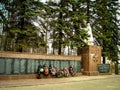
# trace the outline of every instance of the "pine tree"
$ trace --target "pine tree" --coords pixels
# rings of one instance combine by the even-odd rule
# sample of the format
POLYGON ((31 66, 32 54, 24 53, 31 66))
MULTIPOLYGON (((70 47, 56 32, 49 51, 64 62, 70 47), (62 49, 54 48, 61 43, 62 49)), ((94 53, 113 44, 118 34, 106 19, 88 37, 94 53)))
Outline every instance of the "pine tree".
POLYGON ((68 28, 66 24, 67 24, 67 19, 66 21, 67 17, 67 6, 68 2, 67 4, 68 1, 61 0, 61 1, 57 3, 58 2, 53 2, 51 1, 47 3, 50 5, 51 11, 51 20, 50 25, 53 31, 52 32, 51 38, 53 39, 53 48, 59 49, 58 50, 58 54, 61 54, 62 52, 62 48, 64 47, 66 35, 65 29, 66 31, 68 28))
POLYGON ((116 18, 116 14, 117 16, 118 14, 119 5, 117 1, 109 0, 97 0, 92 2, 91 1, 91 6, 93 14, 92 12, 91 17, 91 21, 93 26, 93 30, 94 36, 102 47, 103 47, 102 52, 103 59, 103 63, 105 63, 105 57, 108 57, 109 59, 116 60, 118 59, 118 54, 117 56, 118 52, 117 44, 118 40, 118 34, 119 26, 118 28, 119 24, 118 26, 119 22, 118 24, 119 20, 116 18))
POLYGON ((84 10, 83 6, 80 5, 83 5, 82 2, 75 0, 59 0, 61 1, 57 3, 51 2, 53 4, 51 4, 53 8, 51 8, 52 13, 53 12, 51 16, 55 17, 53 18, 52 18, 51 22, 51 26, 53 30, 53 36, 52 34, 53 42, 53 47, 54 45, 57 49, 58 47, 58 54, 61 54, 61 48, 64 48, 66 46, 71 47, 71 49, 75 47, 77 48, 80 47, 78 48, 85 46, 86 44, 84 42, 84 38, 85 40, 88 36, 86 31, 85 33, 85 31, 81 29, 84 27, 85 27, 84 20, 86 19, 86 15, 84 14, 84 10))
POLYGON ((29 47, 30 48, 38 47, 43 44, 44 44, 44 40, 42 36, 40 37, 39 33, 39 29, 35 27, 32 23, 33 20, 39 15, 41 11, 40 7, 43 6, 41 2, 34 0, 13 0, 11 1, 7 0, 9 1, 5 2, 5 7, 8 13, 7 22, 7 24, 6 24, 3 32, 5 32, 7 37, 7 41, 6 43, 12 42, 13 41, 12 45, 16 44, 15 45, 14 49, 15 48, 17 48, 17 51, 23 51, 23 48, 29 47))
POLYGON ((79 48, 85 47, 87 44, 83 41, 88 38, 87 32, 82 28, 86 28, 86 23, 85 23, 87 20, 86 8, 84 7, 85 3, 85 1, 79 0, 70 0, 71 10, 73 11, 70 11, 70 21, 72 24, 72 28, 71 26, 72 33, 75 33, 70 37, 71 43, 72 41, 72 46, 79 48))

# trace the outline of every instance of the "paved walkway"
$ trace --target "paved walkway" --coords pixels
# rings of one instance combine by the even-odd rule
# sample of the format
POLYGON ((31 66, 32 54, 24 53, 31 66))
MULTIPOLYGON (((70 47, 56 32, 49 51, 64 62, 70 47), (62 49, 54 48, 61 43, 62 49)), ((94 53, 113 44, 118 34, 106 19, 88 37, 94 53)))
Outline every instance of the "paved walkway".
POLYGON ((27 86, 43 85, 47 84, 62 83, 72 82, 76 82, 84 80, 98 80, 96 79, 100 80, 98 79, 112 78, 120 78, 120 75, 100 75, 98 76, 81 76, 75 77, 61 78, 56 78, 42 79, 26 79, 22 80, 24 79, 16 80, 0 80, 0 88, 8 87, 6 88, 10 87, 14 87, 27 86))

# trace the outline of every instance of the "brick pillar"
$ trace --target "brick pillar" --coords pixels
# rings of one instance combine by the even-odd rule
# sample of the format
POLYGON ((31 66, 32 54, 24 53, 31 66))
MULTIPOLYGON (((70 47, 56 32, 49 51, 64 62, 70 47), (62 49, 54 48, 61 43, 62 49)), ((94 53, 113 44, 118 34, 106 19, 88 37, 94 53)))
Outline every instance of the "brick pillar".
POLYGON ((88 76, 94 75, 98 75, 99 74, 98 69, 98 64, 102 63, 101 62, 101 47, 99 46, 88 46, 87 48, 81 49, 78 51, 78 55, 81 55, 82 57, 82 62, 83 74, 86 75, 90 75, 88 76))

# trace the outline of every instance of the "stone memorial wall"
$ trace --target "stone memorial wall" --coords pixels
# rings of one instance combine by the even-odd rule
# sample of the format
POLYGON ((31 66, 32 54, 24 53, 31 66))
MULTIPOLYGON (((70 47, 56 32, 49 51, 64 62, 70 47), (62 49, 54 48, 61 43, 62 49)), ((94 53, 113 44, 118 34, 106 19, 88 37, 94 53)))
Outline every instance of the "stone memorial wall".
POLYGON ((73 65, 77 73, 78 71, 78 73, 81 72, 81 57, 79 56, 64 56, 48 55, 44 55, 34 54, 18 53, 14 53, 0 52, 0 75, 16 75, 20 74, 18 75, 23 74, 35 74, 39 65, 43 65, 45 64, 49 67, 50 64, 58 68, 63 69, 64 67, 68 67, 69 69, 70 65, 73 65))
POLYGON ((10 76, 14 75, 15 78, 18 78, 19 75, 20 77, 19 78, 23 78, 25 74, 26 75, 28 75, 24 77, 30 76, 28 77, 29 79, 31 75, 34 75, 33 77, 35 78, 35 74, 39 65, 43 65, 42 66, 45 64, 49 67, 50 64, 60 69, 62 69, 66 67, 69 68, 71 64, 72 65, 73 65, 77 73, 82 73, 84 75, 99 75, 99 73, 102 73, 107 72, 109 71, 104 71, 104 69, 108 70, 105 68, 109 66, 101 66, 101 47, 99 46, 88 46, 88 47, 81 49, 78 50, 78 56, 70 56, 52 55, 46 55, 34 54, 26 53, 8 52, 0 52, 0 79, 4 78, 5 79, 9 79, 8 76, 10 76), (3 77, 5 76, 7 77, 3 77))

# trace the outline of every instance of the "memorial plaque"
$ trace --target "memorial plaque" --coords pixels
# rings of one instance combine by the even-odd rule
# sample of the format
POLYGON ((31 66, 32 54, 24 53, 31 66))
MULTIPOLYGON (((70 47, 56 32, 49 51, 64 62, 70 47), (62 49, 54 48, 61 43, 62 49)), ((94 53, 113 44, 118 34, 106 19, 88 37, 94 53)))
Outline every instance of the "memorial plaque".
POLYGON ((34 65, 35 68, 35 71, 37 71, 39 64, 38 60, 35 60, 35 65, 34 63, 35 67, 34 65))
POLYGON ((60 68, 60 61, 58 60, 55 61, 55 66, 58 68, 60 68))
POLYGON ((69 64, 74 66, 75 65, 74 60, 72 60, 69 62, 71 63, 69 64))
POLYGON ((53 65, 54 67, 54 61, 52 60, 50 60, 49 64, 53 65))
POLYGON ((42 64, 40 65, 45 65, 46 64, 46 60, 44 59, 40 60, 42 61, 42 64))
POLYGON ((2 58, 0 58, 0 74, 4 74, 5 72, 5 60, 2 58))
POLYGON ((26 71, 26 60, 25 59, 21 59, 20 64, 20 73, 23 73, 23 75, 26 71))
POLYGON ((49 60, 45 60, 45 64, 46 64, 48 68, 49 66, 49 60))
POLYGON ((11 74, 12 72, 12 65, 13 59, 8 59, 10 58, 6 59, 6 74, 11 74))
POLYGON ((98 64, 98 67, 99 73, 109 73, 110 69, 110 64, 98 64))
POLYGON ((56 62, 54 59, 54 66, 57 67, 56 62))
POLYGON ((53 64, 56 68, 57 67, 56 62, 54 59, 53 64))
POLYGON ((78 69, 77 65, 77 61, 74 61, 75 65, 74 63, 74 67, 76 71, 77 73, 78 71, 77 67, 78 69))
POLYGON ((32 61, 31 59, 31 73, 35 73, 34 68, 35 68, 34 65, 35 64, 33 59, 32 61))
POLYGON ((65 62, 62 60, 61 61, 61 67, 60 65, 61 69, 64 69, 66 66, 65 62))
POLYGON ((31 73, 32 61, 33 60, 27 60, 27 73, 31 73))
POLYGON ((69 63, 70 62, 66 60, 65 63, 66 67, 69 68, 70 67, 69 63))
POLYGON ((15 74, 19 74, 20 72, 20 61, 19 63, 20 60, 16 58, 15 60, 14 58, 14 69, 13 73, 15 74))
POLYGON ((80 61, 76 61, 77 63, 77 72, 80 72, 81 70, 81 62, 80 61))
POLYGON ((43 67, 44 63, 43 60, 40 59, 39 61, 39 65, 42 65, 43 67))

